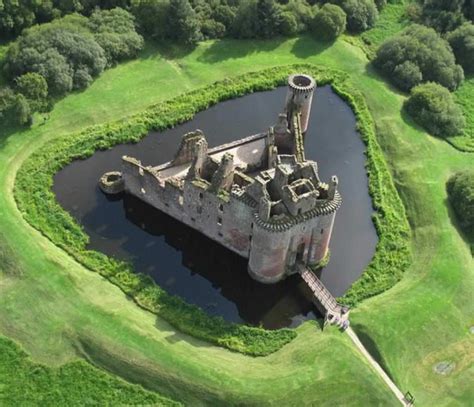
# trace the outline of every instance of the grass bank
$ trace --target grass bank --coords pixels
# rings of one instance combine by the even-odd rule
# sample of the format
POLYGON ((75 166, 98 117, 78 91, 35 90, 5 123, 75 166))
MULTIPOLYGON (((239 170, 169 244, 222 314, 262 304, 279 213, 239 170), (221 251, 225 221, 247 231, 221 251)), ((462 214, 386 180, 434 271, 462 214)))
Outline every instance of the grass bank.
POLYGON ((214 346, 182 334, 158 317, 138 308, 119 290, 97 274, 86 270, 26 223, 17 209, 12 194, 15 176, 25 160, 49 141, 92 125, 108 122, 141 111, 148 106, 225 78, 282 64, 311 63, 344 71, 350 81, 363 95, 375 122, 377 138, 405 207, 412 232, 413 262, 400 283, 382 294, 363 302, 352 314, 352 323, 365 332, 365 342, 371 343, 374 354, 401 388, 414 393, 418 405, 467 405, 473 397, 470 375, 473 351, 469 328, 472 324, 473 262, 467 242, 459 232, 446 201, 445 182, 451 173, 473 165, 472 155, 460 153, 444 141, 429 136, 400 113, 405 97, 384 82, 370 66, 362 50, 340 40, 329 46, 303 37, 285 41, 224 41, 204 43, 191 52, 177 52, 166 57, 151 46, 137 59, 107 71, 86 92, 71 95, 59 102, 44 125, 39 121, 28 131, 3 131, 0 141, 0 225, 10 248, 23 266, 23 277, 7 280, 0 276, 0 332, 20 342, 36 361, 57 365, 82 357, 129 380, 191 404, 230 404, 398 405, 389 392, 342 335, 330 329, 321 334, 311 322, 298 328, 298 337, 282 349, 266 357, 252 358, 214 346), (449 375, 435 374, 433 366, 445 360, 456 362, 449 375), (77 347, 78 342, 90 345, 77 347))
POLYGON ((461 106, 466 122, 466 127, 463 135, 448 139, 454 146, 462 151, 470 152, 474 152, 474 76, 472 76, 465 79, 465 80, 459 88, 454 94, 456 102, 461 106))

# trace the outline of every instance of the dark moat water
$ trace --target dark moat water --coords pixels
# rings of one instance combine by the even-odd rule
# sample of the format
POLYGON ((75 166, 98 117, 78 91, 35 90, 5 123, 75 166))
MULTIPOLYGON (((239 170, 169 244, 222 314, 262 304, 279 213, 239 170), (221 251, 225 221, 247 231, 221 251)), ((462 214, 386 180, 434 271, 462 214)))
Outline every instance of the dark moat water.
MULTIPOLYGON (((258 93, 222 103, 196 115, 193 120, 177 127, 160 133, 152 133, 138 144, 120 145, 108 151, 95 153, 90 159, 73 162, 55 176, 54 188, 58 201, 83 226, 90 237, 90 248, 132 263, 137 271, 148 274, 169 293, 179 295, 189 302, 198 305, 212 315, 220 315, 227 320, 274 328, 297 325, 307 319, 315 319, 315 311, 304 283, 296 275, 276 285, 264 285, 256 282, 249 277, 246 270, 246 260, 175 220, 130 196, 111 199, 99 191, 97 181, 104 172, 120 169, 121 157, 125 154, 139 158, 145 164, 157 165, 171 159, 183 133, 199 128, 204 131, 211 147, 265 130, 275 122, 284 105, 286 87, 271 91, 258 93)), ((330 248, 331 258, 330 264, 322 270, 321 279, 334 295, 341 296, 359 276, 372 258, 378 240, 371 218, 373 211, 368 191, 364 152, 365 147, 355 129, 355 119, 351 110, 328 86, 317 89, 313 104, 309 129, 306 135, 306 157, 318 161, 321 179, 327 181, 333 173, 339 176, 339 186, 344 202, 337 214, 330 248)))

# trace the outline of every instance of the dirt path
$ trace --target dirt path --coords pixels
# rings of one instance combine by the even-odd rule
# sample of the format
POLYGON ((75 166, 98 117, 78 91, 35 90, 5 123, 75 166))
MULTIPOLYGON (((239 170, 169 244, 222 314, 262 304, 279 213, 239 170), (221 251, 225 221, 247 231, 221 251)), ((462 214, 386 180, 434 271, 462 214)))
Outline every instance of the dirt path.
POLYGON ((382 379, 396 396, 401 403, 405 406, 410 406, 413 404, 407 400, 404 395, 400 390, 381 367, 370 354, 359 339, 355 332, 349 327, 345 332, 347 333, 353 342, 359 350, 364 356, 382 379))

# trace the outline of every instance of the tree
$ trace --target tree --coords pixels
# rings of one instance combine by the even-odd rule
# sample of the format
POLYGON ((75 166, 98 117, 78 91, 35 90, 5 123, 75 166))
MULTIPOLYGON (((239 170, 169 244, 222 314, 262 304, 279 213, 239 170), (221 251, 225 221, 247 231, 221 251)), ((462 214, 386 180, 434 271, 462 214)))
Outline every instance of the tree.
POLYGON ((230 30, 234 21, 236 17, 236 10, 238 9, 227 4, 220 4, 214 9, 213 13, 213 17, 215 21, 219 22, 225 26, 227 32, 230 30))
POLYGON ((296 35, 298 31, 298 23, 296 17, 291 13, 287 11, 284 11, 281 15, 280 32, 282 35, 290 37, 296 35))
POLYGON ((17 92, 21 94, 27 99, 30 109, 35 112, 47 110, 48 106, 48 88, 47 83, 44 77, 37 73, 30 72, 16 78, 15 79, 15 87, 17 92))
POLYGON ((347 26, 349 31, 356 32, 361 32, 373 27, 378 17, 378 11, 373 0, 339 0, 334 2, 339 5, 344 11, 347 17, 347 26))
POLYGON ((30 108, 26 99, 22 94, 16 94, 10 87, 0 88, 0 118, 2 123, 17 125, 31 124, 32 117, 30 108))
POLYGON ((34 0, 27 1, 9 0, 0 0, 0 38, 4 38, 14 36, 20 33, 22 29, 29 27, 36 21, 36 14, 37 5, 34 0))
POLYGON ((461 134, 465 126, 465 120, 463 116, 461 108, 456 104, 452 95, 447 89, 440 85, 435 83, 426 83, 413 88, 410 96, 405 102, 404 107, 417 123, 424 127, 427 131, 436 136, 444 137, 455 136, 461 134))
POLYGON ((199 22, 195 12, 192 8, 188 0, 171 0, 168 15, 168 37, 182 43, 194 45, 202 38, 199 22))
POLYGON ((282 19, 282 10, 280 5, 273 0, 258 0, 257 5, 258 32, 258 36, 265 39, 272 38, 280 33, 280 27, 282 19))
POLYGON ((13 105, 13 115, 18 124, 23 125, 28 125, 28 126, 32 124, 32 112, 28 103, 27 99, 21 94, 17 94, 15 103, 13 105))
POLYGON ((474 170, 464 170, 466 171, 459 172, 450 177, 447 183, 447 189, 449 200, 458 218, 462 228, 469 232, 474 232, 474 170))
POLYGON ((88 26, 93 33, 95 33, 94 37, 97 43, 104 49, 108 65, 113 65, 119 61, 136 56, 144 45, 144 40, 135 30, 135 20, 132 14, 121 8, 115 8, 111 10, 97 10, 93 12, 88 21, 88 26))
POLYGON ((167 34, 167 18, 169 11, 169 2, 162 0, 131 0, 131 12, 135 17, 141 34, 155 39, 164 39, 167 34))
MULTIPOLYGON (((285 14, 287 13, 291 14, 295 18, 297 26, 296 30, 299 33, 304 32, 308 30, 314 17, 315 13, 317 10, 317 6, 311 7, 306 0, 290 0, 285 4, 283 6, 283 10, 285 14)), ((285 36, 284 30, 286 29, 282 28, 282 32, 285 36)), ((284 26, 285 22, 283 21, 282 23, 284 26)), ((288 17, 283 16, 284 19, 288 17)))
POLYGON ((474 73, 474 25, 471 23, 465 23, 449 34, 448 33, 447 39, 452 49, 457 61, 463 68, 466 73, 474 73))
POLYGON ((234 37, 239 38, 256 38, 259 34, 259 22, 257 16, 257 5, 256 0, 241 0, 239 4, 234 22, 232 26, 232 33, 234 37))
POLYGON ((422 82, 423 78, 422 73, 417 65, 408 60, 400 64, 395 67, 393 73, 393 81, 399 88, 407 91, 414 87, 422 82))
POLYGON ((387 77, 403 90, 408 90, 422 80, 427 81, 437 82, 451 90, 455 90, 464 78, 462 67, 456 64, 453 53, 447 42, 440 37, 433 29, 418 25, 411 25, 399 34, 390 38, 381 45, 377 51, 374 63, 376 67, 385 73, 387 77), (408 78, 410 72, 413 74, 413 78, 408 78))
POLYGON ((463 7, 466 0, 425 0, 422 9, 422 17, 425 24, 435 29, 439 32, 444 33, 455 29, 464 22, 463 7))
POLYGON ((312 32, 319 38, 326 40, 333 40, 345 31, 346 25, 346 14, 339 6, 327 3, 317 12, 312 22, 311 27, 312 32))

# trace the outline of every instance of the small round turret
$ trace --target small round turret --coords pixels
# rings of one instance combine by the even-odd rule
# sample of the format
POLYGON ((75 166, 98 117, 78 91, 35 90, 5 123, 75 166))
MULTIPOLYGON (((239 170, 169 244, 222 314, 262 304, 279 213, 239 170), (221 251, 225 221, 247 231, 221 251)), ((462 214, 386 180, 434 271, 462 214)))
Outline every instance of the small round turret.
POLYGON ((99 182, 99 186, 102 191, 107 194, 118 194, 124 191, 125 185, 123 177, 121 172, 115 171, 105 173, 100 179, 99 182))
POLYGON ((286 112, 289 118, 295 112, 301 112, 301 129, 304 134, 307 130, 311 109, 313 95, 316 88, 316 81, 311 76, 303 74, 293 74, 288 79, 288 91, 286 101, 286 112))

